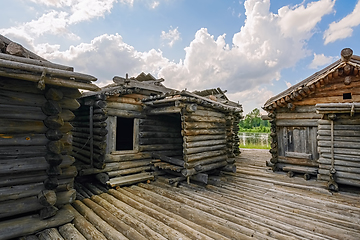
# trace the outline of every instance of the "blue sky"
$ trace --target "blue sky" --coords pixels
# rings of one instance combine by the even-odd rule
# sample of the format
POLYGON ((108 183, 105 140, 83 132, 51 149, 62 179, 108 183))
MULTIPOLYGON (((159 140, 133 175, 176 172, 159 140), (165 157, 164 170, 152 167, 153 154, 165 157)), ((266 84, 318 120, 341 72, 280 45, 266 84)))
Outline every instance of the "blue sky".
POLYGON ((267 99, 311 75, 339 58, 341 49, 351 47, 356 55, 360 55, 360 0, 281 1, 259 0, 236 1, 220 0, 23 0, 12 0, 2 5, 0 33, 21 44, 30 50, 51 61, 75 67, 76 71, 91 74, 98 78, 97 84, 101 86, 110 83, 115 75, 124 77, 127 72, 131 76, 136 76, 143 71, 165 79, 164 85, 177 89, 200 90, 219 87, 227 92, 229 98, 242 104, 246 113, 256 107, 260 108, 267 99))

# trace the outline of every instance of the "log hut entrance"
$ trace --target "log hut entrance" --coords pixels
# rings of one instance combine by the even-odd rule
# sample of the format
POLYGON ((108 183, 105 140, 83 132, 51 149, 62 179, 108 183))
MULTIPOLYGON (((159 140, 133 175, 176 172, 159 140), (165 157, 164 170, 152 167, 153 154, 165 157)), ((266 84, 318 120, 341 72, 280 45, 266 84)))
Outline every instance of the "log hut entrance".
POLYGON ((129 150, 133 150, 134 144, 134 119, 132 118, 128 118, 116 117, 116 138, 115 149, 116 151, 129 150))

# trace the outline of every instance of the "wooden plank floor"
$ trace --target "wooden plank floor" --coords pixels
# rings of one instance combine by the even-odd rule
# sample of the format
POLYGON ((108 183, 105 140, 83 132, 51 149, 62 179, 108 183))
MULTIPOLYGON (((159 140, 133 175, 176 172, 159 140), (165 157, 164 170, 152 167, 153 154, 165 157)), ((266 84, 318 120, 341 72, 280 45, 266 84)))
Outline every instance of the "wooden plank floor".
POLYGON ((331 193, 325 189, 325 183, 312 179, 305 181, 301 176, 290 178, 283 173, 272 173, 265 165, 265 161, 270 158, 267 150, 243 150, 237 161, 237 173, 224 173, 219 176, 210 178, 210 183, 206 186, 182 183, 177 187, 172 187, 159 179, 154 182, 119 188, 100 194, 100 190, 93 187, 86 190, 93 197, 77 201, 67 208, 71 209, 76 212, 74 227, 87 239, 263 239, 360 239, 360 194, 348 190, 337 193, 331 193))

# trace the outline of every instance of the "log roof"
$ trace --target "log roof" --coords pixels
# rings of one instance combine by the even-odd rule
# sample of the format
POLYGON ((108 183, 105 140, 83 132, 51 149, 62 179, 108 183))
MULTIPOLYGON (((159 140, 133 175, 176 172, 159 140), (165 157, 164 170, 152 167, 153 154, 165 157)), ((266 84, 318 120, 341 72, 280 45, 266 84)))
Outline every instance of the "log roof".
POLYGON ((38 88, 43 89, 47 83, 48 84, 72 88, 75 88, 89 90, 98 90, 99 88, 91 82, 98 80, 97 78, 87 74, 75 72, 73 68, 71 67, 53 63, 33 53, 22 46, 1 35, 0 36, 0 76, 34 82, 38 84, 38 88))
POLYGON ((271 111, 279 107, 285 107, 289 103, 295 102, 307 97, 309 97, 311 93, 315 92, 317 88, 319 88, 325 84, 331 82, 331 80, 341 76, 345 76, 350 75, 358 76, 360 71, 360 56, 353 55, 352 49, 346 48, 341 51, 341 58, 323 69, 315 73, 309 77, 298 83, 294 85, 282 92, 266 101, 263 108, 268 111, 271 111), (348 68, 349 70, 347 73, 343 68, 348 68))
POLYGON ((64 238, 70 234, 78 234, 74 239, 204 239, 360 239, 360 211, 359 196, 349 192, 330 193, 326 190, 325 183, 311 179, 305 182, 303 178, 297 177, 289 178, 283 174, 269 171, 264 160, 268 158, 269 153, 265 150, 244 150, 237 162, 237 173, 223 173, 219 176, 210 178, 209 184, 205 186, 184 183, 176 187, 167 184, 159 177, 156 181, 149 184, 143 183, 129 187, 107 190, 100 186, 87 183, 80 185, 83 191, 78 191, 78 199, 73 203, 64 207, 72 212, 75 218, 72 224, 55 229, 64 238))

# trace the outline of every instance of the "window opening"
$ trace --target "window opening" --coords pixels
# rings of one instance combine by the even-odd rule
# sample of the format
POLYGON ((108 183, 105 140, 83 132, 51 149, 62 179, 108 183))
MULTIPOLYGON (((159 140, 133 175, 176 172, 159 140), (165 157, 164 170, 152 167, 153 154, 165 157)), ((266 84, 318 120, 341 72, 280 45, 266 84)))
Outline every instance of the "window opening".
POLYGON ((134 119, 132 118, 125 118, 117 117, 116 136, 116 151, 127 150, 133 150, 134 138, 134 119))
POLYGON ((343 97, 344 101, 346 99, 352 99, 352 97, 351 93, 343 93, 343 97))

